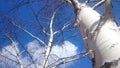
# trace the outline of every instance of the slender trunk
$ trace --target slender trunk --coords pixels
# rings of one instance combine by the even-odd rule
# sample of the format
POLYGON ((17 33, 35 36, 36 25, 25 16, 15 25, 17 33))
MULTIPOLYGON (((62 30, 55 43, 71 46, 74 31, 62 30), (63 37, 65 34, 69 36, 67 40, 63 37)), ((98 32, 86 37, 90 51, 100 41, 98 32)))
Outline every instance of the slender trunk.
POLYGON ((49 57, 52 47, 53 38, 54 34, 53 29, 53 22, 55 14, 55 12, 54 12, 50 22, 50 29, 49 27, 50 31, 50 35, 47 48, 46 51, 45 58, 43 62, 43 68, 46 68, 47 66, 48 61, 49 57))

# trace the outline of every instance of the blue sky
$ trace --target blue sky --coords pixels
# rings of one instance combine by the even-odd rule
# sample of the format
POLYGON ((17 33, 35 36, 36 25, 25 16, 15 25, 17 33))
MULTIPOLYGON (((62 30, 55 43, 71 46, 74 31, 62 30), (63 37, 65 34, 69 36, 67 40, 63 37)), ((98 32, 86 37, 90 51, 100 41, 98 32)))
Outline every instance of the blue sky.
MULTIPOLYGON (((10 45, 10 43, 8 39, 2 39, 7 37, 2 33, 5 32, 13 32, 15 33, 10 33, 10 36, 13 37, 14 40, 17 41, 18 41, 18 38, 21 43, 22 44, 17 44, 20 51, 24 50, 24 48, 20 45, 22 45, 26 48, 28 48, 28 46, 27 46, 29 43, 34 41, 35 39, 32 38, 27 34, 21 30, 10 24, 9 23, 4 17, 5 16, 7 16, 14 19, 16 22, 16 24, 18 24, 22 26, 27 30, 29 31, 36 36, 43 40, 47 43, 48 39, 49 39, 42 31, 43 26, 49 33, 49 27, 48 29, 49 25, 50 19, 54 10, 58 10, 57 11, 54 21, 53 25, 54 29, 54 31, 56 31, 60 29, 64 26, 65 23, 72 23, 70 27, 65 29, 65 31, 61 32, 62 33, 56 35, 54 39, 55 39, 53 45, 57 45, 62 46, 64 41, 68 41, 75 45, 77 48, 77 53, 85 51, 85 48, 84 43, 81 37, 77 28, 73 26, 75 24, 73 24, 75 17, 73 9, 68 4, 64 3, 62 3, 61 5, 60 0, 55 0, 51 1, 47 0, 30 0, 32 2, 27 2, 28 0, 0 0, 0 30, 2 30, 2 32, 0 32, 0 38, 1 38, 0 42, 0 46, 4 47, 10 45), (73 29, 70 30, 72 31, 66 31, 71 28, 75 28, 73 29), (35 17, 35 13, 38 17, 38 18, 35 17), (42 28, 41 26, 42 24, 42 28), (40 2, 37 2, 38 1, 40 2), (47 2, 49 3, 46 3, 47 2), (45 5, 47 6, 44 6, 45 5), (15 6, 17 7, 14 7, 15 6)), ((71 68, 92 68, 92 64, 89 58, 90 57, 86 57, 78 60, 66 67, 71 68)), ((113 2, 113 10, 115 18, 115 19, 119 25, 120 19, 120 15, 119 11, 120 11, 119 5, 120 7, 120 2, 113 2)), ((103 6, 99 8, 98 7, 97 11, 102 14, 103 14, 104 9, 103 6)), ((92 5, 91 6, 96 3, 94 2, 92 2, 88 4, 92 5)), ((25 56, 25 54, 22 55, 25 56)), ((84 0, 80 0, 82 1, 84 0)))

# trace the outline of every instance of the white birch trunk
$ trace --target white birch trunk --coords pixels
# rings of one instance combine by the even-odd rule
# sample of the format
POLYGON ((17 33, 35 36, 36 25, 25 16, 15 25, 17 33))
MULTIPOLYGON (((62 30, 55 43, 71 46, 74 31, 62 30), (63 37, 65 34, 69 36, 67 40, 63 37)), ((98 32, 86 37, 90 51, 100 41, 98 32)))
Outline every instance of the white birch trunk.
MULTIPOLYGON (((108 21, 102 26, 100 30, 95 32, 95 33, 94 35, 95 27, 97 27, 98 24, 100 20, 100 15, 96 12, 90 8, 82 8, 81 12, 80 10, 80 16, 79 14, 80 21, 81 19, 80 25, 79 27, 81 32, 84 37, 88 37, 85 41, 88 48, 89 49, 91 49, 95 51, 95 60, 96 68, 100 68, 103 64, 104 65, 105 62, 111 62, 115 60, 118 60, 120 57, 120 32, 118 28, 115 24, 115 21, 114 23, 110 21, 108 21)), ((120 68, 119 66, 118 68, 120 68)))
MULTIPOLYGON (((75 9, 76 13, 76 22, 86 44, 87 50, 93 50, 95 54, 95 64, 94 68, 120 68, 119 59, 120 61, 120 31, 116 24, 112 19, 107 19, 109 20, 103 21, 105 20, 100 17, 102 16, 90 7, 86 6, 79 6, 80 9, 75 9)), ((77 2, 75 4, 74 2, 78 0, 71 0, 72 4, 73 2, 73 7, 76 8, 77 2)))

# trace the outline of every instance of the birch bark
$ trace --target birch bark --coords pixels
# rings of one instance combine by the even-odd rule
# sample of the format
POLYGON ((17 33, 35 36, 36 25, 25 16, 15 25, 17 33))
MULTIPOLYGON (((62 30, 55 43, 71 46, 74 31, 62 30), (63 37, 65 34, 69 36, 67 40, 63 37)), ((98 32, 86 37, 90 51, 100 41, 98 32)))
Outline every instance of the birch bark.
POLYGON ((88 51, 91 50, 93 50, 95 54, 95 60, 94 64, 95 64, 94 68, 120 68, 119 60, 120 60, 120 31, 117 25, 116 26, 116 22, 113 20, 112 13, 112 8, 111 10, 112 6, 109 4, 111 4, 111 0, 105 0, 105 13, 104 15, 105 16, 101 15, 90 7, 83 3, 84 4, 82 4, 76 0, 69 0, 71 1, 70 3, 74 8, 74 9, 76 16, 76 22, 79 29, 86 44, 86 47, 88 51))

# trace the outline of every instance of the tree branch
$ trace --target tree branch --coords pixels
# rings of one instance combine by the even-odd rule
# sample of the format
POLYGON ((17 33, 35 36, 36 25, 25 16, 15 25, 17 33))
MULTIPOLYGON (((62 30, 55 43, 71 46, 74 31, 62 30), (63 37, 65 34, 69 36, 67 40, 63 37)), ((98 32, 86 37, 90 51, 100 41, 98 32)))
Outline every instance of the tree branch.
POLYGON ((43 68, 46 68, 47 66, 48 57, 49 57, 52 47, 53 38, 54 34, 53 29, 53 22, 56 12, 54 12, 51 19, 50 24, 50 29, 49 27, 50 31, 50 37, 48 43, 48 45, 46 51, 45 58, 43 62, 43 68))
POLYGON ((81 8, 81 3, 77 0, 63 0, 66 2, 71 5, 74 9, 75 11, 81 8))
POLYGON ((87 52, 80 53, 76 55, 69 57, 61 58, 59 59, 53 63, 48 65, 47 68, 50 68, 54 67, 67 63, 80 59, 85 57, 90 54, 91 51, 87 52))
POLYGON ((72 24, 69 23, 67 24, 65 24, 62 29, 54 32, 54 35, 59 33, 65 29, 66 28, 70 26, 72 24))
POLYGON ((44 45, 42 46, 47 46, 44 41, 43 41, 39 38, 34 35, 25 29, 18 25, 12 20, 9 20, 10 22, 11 23, 15 26, 22 30, 33 38, 37 40, 41 43, 44 45))
POLYGON ((33 59, 32 55, 30 53, 20 41, 16 35, 16 39, 18 43, 19 41, 19 43, 24 50, 20 53, 21 56, 22 52, 26 52, 29 56, 29 57, 31 60, 31 61, 35 68, 37 68, 37 67, 34 60, 33 59))
POLYGON ((3 55, 1 53, 0 56, 4 57, 5 58, 18 64, 20 63, 16 61, 3 55))
POLYGON ((105 0, 101 0, 101 1, 94 5, 92 8, 95 9, 100 6, 105 2, 105 0))
POLYGON ((16 54, 16 56, 15 56, 17 60, 20 65, 20 68, 24 68, 24 67, 21 60, 20 61, 19 52, 17 48, 16 44, 11 37, 6 34, 6 35, 11 42, 14 47, 16 54))

